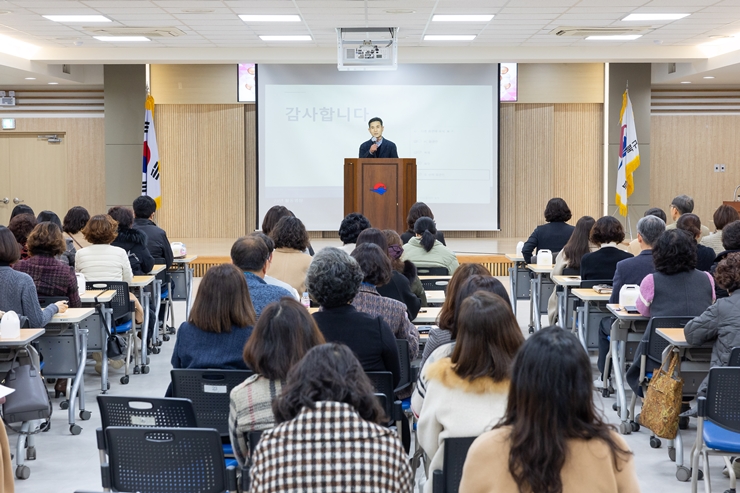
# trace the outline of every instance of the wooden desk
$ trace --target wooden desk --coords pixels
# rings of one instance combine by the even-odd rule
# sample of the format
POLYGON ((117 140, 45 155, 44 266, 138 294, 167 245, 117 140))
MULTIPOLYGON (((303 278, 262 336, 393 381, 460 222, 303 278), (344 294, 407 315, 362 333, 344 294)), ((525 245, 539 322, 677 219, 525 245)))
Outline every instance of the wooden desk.
POLYGON ((537 275, 531 281, 531 296, 530 319, 529 329, 530 333, 541 330, 541 317, 543 313, 541 309, 542 287, 543 281, 550 276, 555 265, 549 265, 527 264, 526 268, 537 275))
MULTIPOLYGON (((571 291, 573 295, 584 302, 584 306, 578 308, 577 312, 576 327, 578 336, 584 348, 589 351, 589 341, 593 341, 590 349, 594 350, 592 328, 589 323, 592 304, 605 303, 609 301, 611 294, 599 294, 591 288, 576 288, 571 291)), ((594 328, 598 331, 598 327, 594 328)))
MULTIPOLYGON (((155 276, 151 275, 143 275, 139 276, 134 276, 132 282, 129 283, 129 289, 138 288, 139 292, 139 301, 144 312, 142 325, 140 323, 141 337, 141 366, 140 370, 142 374, 147 374, 149 370, 148 367, 148 358, 147 353, 148 345, 149 311, 149 299, 150 293, 143 288, 155 282, 155 276)), ((134 368, 134 373, 137 373, 136 362, 134 368)))
POLYGON ((431 325, 436 324, 437 319, 441 310, 441 307, 422 307, 419 312, 417 316, 412 322, 416 325, 431 325))
POLYGON ((630 313, 625 310, 621 305, 617 304, 607 304, 606 307, 617 319, 625 321, 646 321, 650 318, 644 316, 639 313, 630 313))
POLYGON ((19 330, 21 335, 17 338, 10 338, 4 339, 0 338, 0 347, 19 347, 26 346, 41 336, 45 333, 45 329, 41 328, 31 328, 29 329, 23 328, 19 330))
POLYGON ((448 275, 441 275, 437 276, 418 276, 420 280, 450 280, 452 276, 448 275))
POLYGON ((668 341, 672 346, 679 347, 690 347, 686 340, 683 328, 656 328, 656 333, 668 341))
POLYGON ((566 287, 579 287, 581 282, 580 276, 560 275, 550 276, 555 284, 566 287))
POLYGON ((521 254, 515 254, 505 254, 505 257, 512 262, 512 266, 509 268, 510 298, 512 309, 516 316, 517 310, 517 300, 528 300, 530 297, 529 293, 520 295, 518 290, 519 286, 519 282, 520 272, 523 272, 524 258, 521 254))
POLYGON ((149 273, 151 275, 155 275, 155 276, 166 269, 166 265, 162 264, 155 264, 152 269, 149 273))
POLYGON ((580 299, 584 301, 607 301, 611 298, 611 293, 606 293, 602 294, 598 293, 591 288, 576 288, 572 290, 573 295, 580 299))
POLYGON ((112 301, 116 294, 116 291, 112 290, 105 291, 101 290, 86 290, 85 293, 80 295, 81 302, 84 303, 96 303, 94 302, 108 303, 112 301))
POLYGON ((178 258, 174 258, 173 261, 174 264, 187 264, 191 263, 199 257, 196 255, 187 255, 184 257, 178 258))
POLYGON ((558 317, 558 324, 566 329, 571 329, 573 328, 571 317, 568 316, 568 307, 571 306, 571 315, 574 310, 571 302, 570 291, 571 288, 579 287, 581 282, 580 276, 554 275, 556 276, 550 276, 554 283, 562 287, 562 291, 557 291, 558 317))
POLYGON ((194 270, 190 265, 193 261, 197 259, 198 255, 188 255, 182 258, 174 258, 171 270, 176 273, 178 272, 184 274, 186 291, 185 299, 186 305, 186 310, 185 317, 187 321, 189 319, 190 311, 192 304, 192 287, 194 270))
POLYGON ((129 287, 140 287, 138 288, 144 287, 150 284, 154 281, 155 277, 154 275, 142 275, 138 276, 134 276, 132 282, 129 283, 129 287))
POLYGON ((56 313, 48 324, 77 324, 95 313, 95 308, 68 308, 64 314, 56 313))
POLYGON ((430 290, 425 292, 426 294, 428 304, 429 303, 440 304, 444 303, 445 299, 445 290, 430 290))

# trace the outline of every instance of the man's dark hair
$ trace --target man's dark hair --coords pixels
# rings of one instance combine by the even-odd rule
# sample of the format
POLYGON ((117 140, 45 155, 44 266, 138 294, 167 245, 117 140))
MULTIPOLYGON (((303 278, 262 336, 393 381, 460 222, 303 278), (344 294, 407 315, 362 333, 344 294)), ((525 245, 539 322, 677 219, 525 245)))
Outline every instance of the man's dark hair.
POLYGON ((731 250, 740 250, 740 220, 738 220, 730 223, 725 226, 722 231, 722 245, 726 251, 731 250))
POLYGON ((691 271, 696 268, 697 258, 697 251, 696 242, 689 232, 678 229, 674 229, 664 232, 653 247, 652 252, 656 272, 668 275, 691 271))
POLYGON ((680 195, 672 199, 671 206, 675 207, 680 214, 684 214, 693 212, 694 206, 694 202, 692 198, 686 195, 680 195))
POLYGON ((252 272, 259 271, 263 268, 269 257, 269 251, 267 246, 263 240, 259 237, 250 235, 237 239, 233 245, 230 253, 233 264, 243 271, 248 271, 252 272))
POLYGON ((368 123, 368 127, 370 127, 371 124, 376 121, 380 123, 381 126, 383 126, 383 122, 381 118, 377 117, 374 117, 370 119, 368 123))
POLYGON ((643 217, 650 216, 655 216, 663 220, 664 223, 668 222, 667 221, 667 217, 665 211, 664 211, 660 208, 655 207, 647 210, 645 212, 643 217))
POLYGON ((564 199, 555 197, 549 200, 544 211, 545 220, 548 222, 566 222, 571 219, 572 213, 564 199))
POLYGON ((133 225, 134 215, 130 208, 118 206, 113 206, 108 211, 108 215, 112 217, 118 224, 119 231, 131 229, 133 225))
POLYGON ((133 207, 134 213, 136 218, 144 218, 148 219, 155 212, 157 207, 155 200, 148 196, 138 196, 133 202, 133 207))
POLYGON ((275 248, 275 244, 271 237, 263 232, 257 231, 252 233, 247 236, 251 236, 261 238, 264 242, 268 249, 269 254, 272 254, 275 248))

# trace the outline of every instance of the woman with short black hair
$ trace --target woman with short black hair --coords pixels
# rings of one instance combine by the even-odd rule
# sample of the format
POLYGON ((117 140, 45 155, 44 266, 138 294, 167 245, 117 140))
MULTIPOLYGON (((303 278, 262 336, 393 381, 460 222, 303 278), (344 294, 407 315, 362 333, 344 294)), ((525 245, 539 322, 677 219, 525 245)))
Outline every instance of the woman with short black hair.
POLYGON ((581 280, 597 280, 612 281, 616 269, 616 264, 622 260, 633 257, 633 255, 616 247, 625 239, 624 231, 620 222, 612 216, 603 216, 596 221, 590 232, 590 242, 599 248, 595 251, 581 256, 580 269, 581 280))
POLYGON ((28 259, 29 255, 27 247, 27 240, 28 236, 33 230, 38 223, 35 217, 31 214, 24 213, 15 216, 10 221, 7 228, 12 232, 19 246, 20 258, 22 260, 28 259))
POLYGON ((720 254, 725 250, 722 243, 723 229, 729 224, 734 221, 740 220, 740 215, 737 210, 725 203, 717 208, 713 215, 713 221, 715 228, 715 232, 701 238, 700 244, 711 248, 715 251, 715 256, 720 254))
POLYGON ((700 243, 702 238, 701 221, 699 217, 692 213, 687 213, 681 215, 676 222, 676 228, 687 232, 694 237, 696 244, 697 261, 696 268, 697 270, 709 272, 716 257, 715 251, 711 248, 700 243))
POLYGON ((109 209, 108 214, 118 223, 117 236, 110 245, 119 247, 123 249, 127 252, 132 271, 134 275, 141 275, 148 274, 153 268, 155 261, 148 249, 147 244, 147 237, 145 233, 132 227, 134 222, 134 213, 130 208, 117 206, 109 209))
POLYGON ((538 252, 546 249, 551 251, 554 259, 557 254, 565 245, 569 239, 575 227, 565 223, 573 216, 566 202, 561 198, 553 198, 548 201, 544 212, 544 216, 547 224, 537 226, 529 238, 524 244, 522 250, 522 254, 526 263, 532 263, 532 256, 536 249, 538 252))
POLYGON ((372 227, 370 221, 363 215, 359 213, 349 213, 342 221, 338 233, 343 244, 342 249, 346 251, 349 255, 355 247, 358 236, 365 230, 372 227))
POLYGON ((305 253, 309 245, 309 237, 305 227, 301 220, 293 216, 284 216, 277 223, 269 235, 275 244, 270 271, 271 276, 289 284, 301 294, 306 291, 305 280, 306 272, 312 260, 311 256, 305 253))
POLYGON ((69 209, 63 220, 63 224, 62 229, 65 234, 65 239, 70 239, 73 241, 76 251, 90 245, 81 232, 91 217, 88 212, 83 206, 76 206, 69 209))
POLYGON ((437 228, 433 219, 426 217, 422 217, 417 220, 414 226, 415 236, 412 238, 403 246, 404 252, 402 256, 402 260, 409 260, 414 263, 417 267, 439 267, 446 268, 448 275, 453 275, 459 265, 456 254, 436 239, 437 228))

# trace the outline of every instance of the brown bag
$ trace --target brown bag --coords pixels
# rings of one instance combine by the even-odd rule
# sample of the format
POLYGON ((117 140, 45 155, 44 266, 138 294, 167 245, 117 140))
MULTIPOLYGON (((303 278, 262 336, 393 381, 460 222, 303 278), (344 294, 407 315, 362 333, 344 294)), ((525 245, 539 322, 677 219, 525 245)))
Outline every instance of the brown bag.
POLYGON ((683 379, 679 377, 680 367, 680 357, 678 352, 671 351, 662 364, 655 372, 649 384, 643 406, 640 415, 640 424, 651 430, 660 438, 673 439, 677 436, 679 417, 682 401, 683 379), (670 359, 668 370, 663 370, 669 357, 670 359))

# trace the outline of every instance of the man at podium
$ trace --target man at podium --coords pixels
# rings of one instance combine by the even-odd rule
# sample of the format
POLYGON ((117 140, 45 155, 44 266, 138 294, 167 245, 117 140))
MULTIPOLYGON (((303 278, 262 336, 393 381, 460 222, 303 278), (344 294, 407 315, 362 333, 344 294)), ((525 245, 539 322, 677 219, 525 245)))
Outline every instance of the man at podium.
POLYGON ((372 137, 371 139, 361 144, 359 151, 359 158, 398 158, 396 146, 394 143, 382 137, 383 129, 384 129, 382 119, 377 116, 369 120, 369 131, 372 137))

